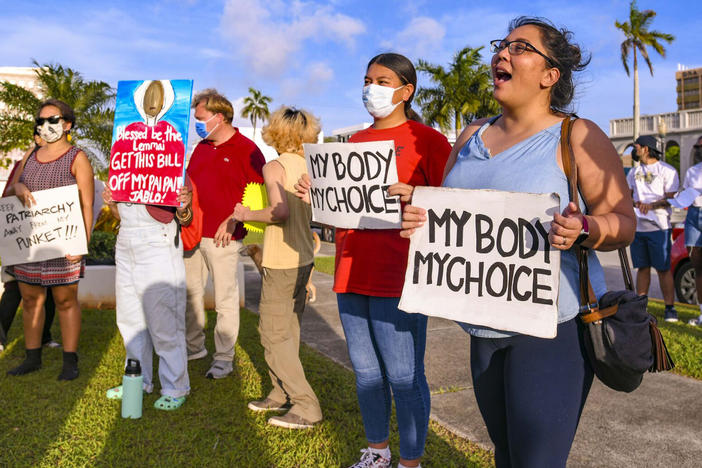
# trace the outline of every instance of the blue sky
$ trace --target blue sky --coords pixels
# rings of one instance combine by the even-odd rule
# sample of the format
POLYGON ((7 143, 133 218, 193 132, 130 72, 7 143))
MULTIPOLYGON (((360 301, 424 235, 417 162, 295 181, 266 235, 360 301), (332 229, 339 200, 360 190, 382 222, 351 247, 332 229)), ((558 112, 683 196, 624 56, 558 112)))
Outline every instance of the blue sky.
MULTIPOLYGON (((608 132, 609 119, 631 116, 633 85, 621 66, 619 45, 624 37, 614 26, 614 20, 627 21, 630 2, 622 0, 580 2, 528 1, 496 2, 445 1, 439 0, 372 1, 332 0, 327 2, 309 1, 250 0, 58 1, 36 0, 32 2, 0 0, 0 45, 0 66, 30 66, 32 57, 40 62, 57 62, 82 72, 86 78, 104 80, 115 86, 118 80, 140 79, 194 79, 195 90, 213 86, 226 94, 237 107, 251 85, 273 98, 272 110, 283 103, 306 108, 321 118, 324 132, 370 120, 359 97, 367 61, 378 52, 391 51, 445 65, 459 48, 487 46, 490 40, 505 37, 509 20, 521 14, 543 16, 573 31, 576 39, 593 57, 588 69, 580 74, 576 108, 580 116, 592 119, 608 132)), ((651 77, 646 69, 641 70, 641 113, 676 111, 675 74, 678 62, 691 67, 702 66, 702 52, 699 46, 702 17, 697 0, 667 1, 639 0, 639 9, 651 8, 658 12, 652 28, 676 35, 676 41, 667 47, 667 59, 652 54, 655 77, 651 77)), ((430 84, 427 77, 420 75, 419 86, 430 84)))

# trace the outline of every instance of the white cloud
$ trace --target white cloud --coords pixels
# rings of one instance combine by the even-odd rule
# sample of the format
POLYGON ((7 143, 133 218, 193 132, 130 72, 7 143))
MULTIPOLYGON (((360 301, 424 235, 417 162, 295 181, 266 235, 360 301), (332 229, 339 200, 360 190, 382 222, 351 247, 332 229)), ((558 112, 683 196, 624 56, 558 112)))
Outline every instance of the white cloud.
POLYGON ((330 41, 342 43, 349 47, 353 47, 357 36, 365 31, 364 23, 356 19, 333 11, 332 7, 308 2, 295 1, 291 3, 276 1, 263 2, 258 0, 227 0, 220 24, 220 31, 224 38, 228 40, 236 53, 243 58, 255 74, 267 76, 279 76, 283 74, 307 41, 326 42, 330 41))
POLYGON ((295 99, 301 96, 312 96, 321 94, 326 90, 328 85, 334 78, 334 71, 326 62, 314 62, 307 67, 303 76, 284 79, 281 85, 281 97, 285 99, 295 99))
POLYGON ((440 23, 434 19, 424 16, 420 16, 412 19, 406 28, 399 32, 395 40, 398 44, 409 45, 415 56, 425 55, 433 50, 440 49, 446 33, 446 28, 440 23))
POLYGON ((424 16, 412 18, 408 25, 396 35, 392 41, 385 42, 381 45, 398 50, 403 50, 415 57, 420 57, 428 54, 442 47, 442 43, 446 33, 445 27, 439 22, 432 18, 424 16))

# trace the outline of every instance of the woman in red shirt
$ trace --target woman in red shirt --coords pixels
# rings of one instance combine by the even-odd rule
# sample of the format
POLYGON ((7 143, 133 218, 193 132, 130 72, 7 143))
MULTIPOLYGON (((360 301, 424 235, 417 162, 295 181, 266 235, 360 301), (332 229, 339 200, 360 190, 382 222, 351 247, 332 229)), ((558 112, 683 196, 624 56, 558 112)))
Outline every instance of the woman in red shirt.
MULTIPOLYGON (((349 353, 356 377, 357 393, 369 447, 362 450, 362 458, 353 467, 389 467, 391 458, 388 444, 392 394, 395 401, 400 437, 400 466, 417 467, 424 449, 430 411, 430 396, 424 370, 427 317, 419 314, 409 314, 398 309, 407 263, 409 240, 399 237, 399 230, 372 230, 336 229, 336 264, 334 286, 349 353)), ((416 72, 411 62, 404 56, 386 52, 375 57, 369 62, 364 80, 363 101, 368 111, 374 118, 374 125, 351 136, 349 142, 361 142, 393 140, 396 148, 396 160, 399 183, 389 189, 390 194, 399 194, 406 185, 424 184, 435 187, 441 184, 444 167, 451 149, 446 137, 421 122, 410 106, 416 87, 416 72)), ((307 177, 299 181, 298 188, 301 197, 306 197, 310 185, 307 177)))

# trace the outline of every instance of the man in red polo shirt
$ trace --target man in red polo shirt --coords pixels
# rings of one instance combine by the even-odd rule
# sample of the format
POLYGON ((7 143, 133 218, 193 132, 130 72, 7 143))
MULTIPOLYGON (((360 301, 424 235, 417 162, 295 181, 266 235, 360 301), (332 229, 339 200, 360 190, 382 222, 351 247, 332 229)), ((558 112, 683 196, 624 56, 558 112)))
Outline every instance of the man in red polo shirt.
POLYGON ((223 378, 232 373, 234 350, 239 328, 239 291, 237 281, 237 265, 241 240, 247 234, 241 222, 237 225, 232 236, 232 242, 225 246, 217 246, 214 241, 215 234, 220 224, 231 215, 236 203, 241 202, 245 186, 251 182, 263 183, 262 167, 265 163, 264 156, 254 142, 244 136, 232 125, 233 108, 230 102, 215 90, 207 88, 195 96, 192 102, 198 135, 203 139, 195 148, 189 162, 187 173, 197 188, 200 206, 203 214, 202 239, 198 246, 184 254, 185 260, 187 289, 186 336, 189 360, 202 358, 207 355, 204 330, 205 323, 204 290, 209 272, 213 279, 217 320, 214 331, 215 350, 213 363, 205 375, 209 378, 223 378))

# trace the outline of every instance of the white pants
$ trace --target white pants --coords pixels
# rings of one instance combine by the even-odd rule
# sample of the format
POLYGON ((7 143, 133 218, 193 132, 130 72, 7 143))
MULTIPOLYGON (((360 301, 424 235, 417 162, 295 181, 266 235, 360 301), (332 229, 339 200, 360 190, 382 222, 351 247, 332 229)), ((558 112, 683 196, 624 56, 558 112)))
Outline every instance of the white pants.
POLYGON ((143 205, 118 203, 121 222, 116 248, 116 304, 117 324, 125 344, 127 358, 138 359, 141 364, 145 391, 153 391, 153 351, 159 356, 159 375, 162 395, 176 397, 187 395, 190 389, 185 338, 185 304, 186 298, 185 271, 177 223, 164 224, 154 220, 143 205))

